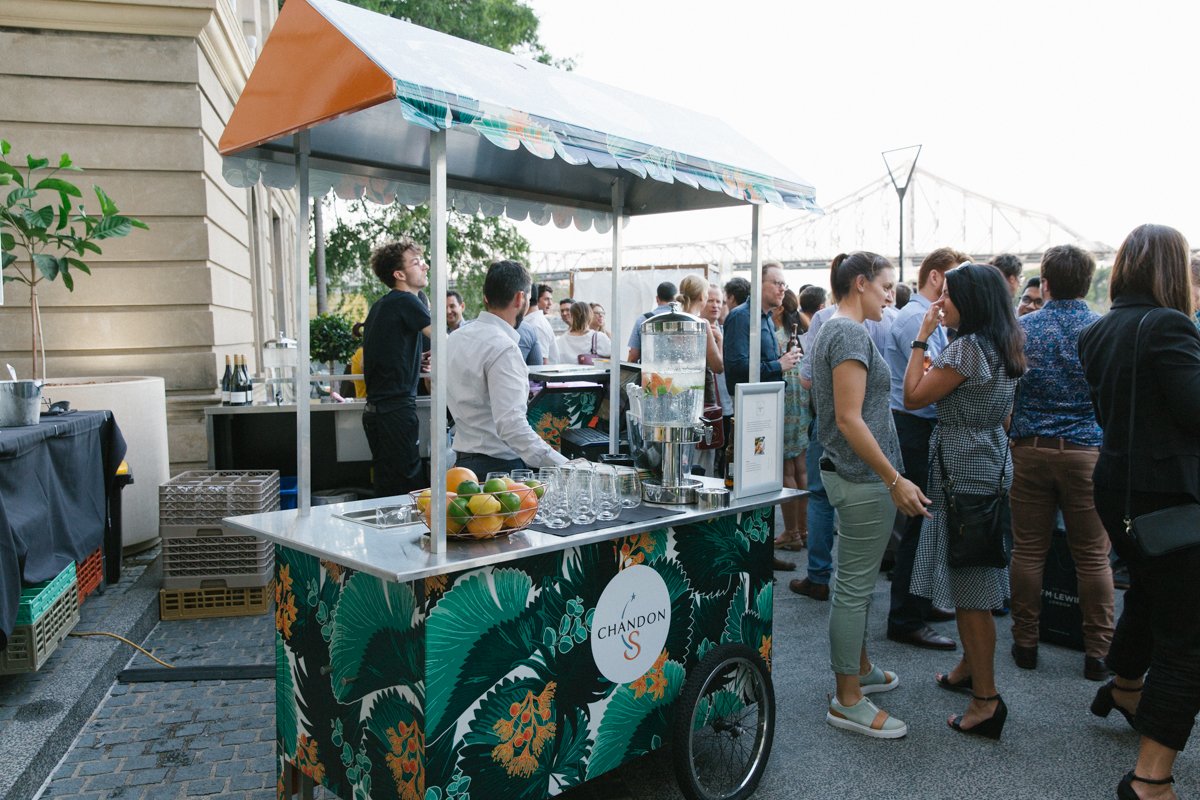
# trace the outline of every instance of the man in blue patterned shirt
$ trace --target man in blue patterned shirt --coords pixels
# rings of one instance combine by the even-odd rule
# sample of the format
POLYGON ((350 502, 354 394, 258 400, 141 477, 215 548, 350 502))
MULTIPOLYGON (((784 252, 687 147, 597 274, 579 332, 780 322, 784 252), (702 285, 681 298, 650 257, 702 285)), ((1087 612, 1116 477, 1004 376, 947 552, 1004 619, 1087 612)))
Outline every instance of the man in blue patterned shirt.
POLYGON ((1078 354, 1079 332, 1099 318, 1081 298, 1089 291, 1096 265, 1092 256, 1074 245, 1060 245, 1046 250, 1041 267, 1042 309, 1019 318, 1026 337, 1025 351, 1028 367, 1020 383, 1010 431, 1014 477, 1010 494, 1014 543, 1011 567, 1013 656, 1019 668, 1036 668, 1043 572, 1059 508, 1062 512, 1069 546, 1076 564, 1085 648, 1084 676, 1091 680, 1104 680, 1108 674, 1104 663, 1113 635, 1114 605, 1108 538, 1094 506, 1092 478, 1102 440, 1078 354))

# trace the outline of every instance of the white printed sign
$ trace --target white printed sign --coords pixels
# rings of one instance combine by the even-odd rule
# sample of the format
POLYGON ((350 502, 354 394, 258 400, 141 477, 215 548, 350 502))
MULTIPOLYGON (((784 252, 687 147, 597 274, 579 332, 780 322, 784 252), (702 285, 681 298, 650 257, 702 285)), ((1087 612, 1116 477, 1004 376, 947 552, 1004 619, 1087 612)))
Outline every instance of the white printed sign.
POLYGON ((620 571, 607 585, 597 603, 591 629, 591 644, 594 661, 602 675, 615 683, 624 684, 636 680, 650 669, 662 651, 670 629, 671 617, 670 596, 664 581, 654 569, 644 565, 632 565, 620 571))

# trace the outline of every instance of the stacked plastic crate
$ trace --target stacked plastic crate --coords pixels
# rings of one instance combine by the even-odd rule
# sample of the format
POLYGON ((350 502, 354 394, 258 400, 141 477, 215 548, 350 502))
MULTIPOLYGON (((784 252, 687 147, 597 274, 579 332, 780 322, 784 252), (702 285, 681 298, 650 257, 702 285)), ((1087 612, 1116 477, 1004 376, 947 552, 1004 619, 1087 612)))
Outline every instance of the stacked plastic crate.
POLYGON ((58 576, 51 580, 22 589, 15 626, 4 650, 0 650, 0 675, 33 672, 37 671, 79 621, 79 595, 76 577, 75 563, 71 562, 58 576))
POLYGON ((160 618, 175 619, 252 615, 266 612, 271 598, 269 587, 273 573, 273 545, 251 536, 233 535, 221 525, 222 518, 279 510, 279 476, 277 471, 188 471, 160 486, 160 534, 162 542, 163 587, 160 591, 160 618))

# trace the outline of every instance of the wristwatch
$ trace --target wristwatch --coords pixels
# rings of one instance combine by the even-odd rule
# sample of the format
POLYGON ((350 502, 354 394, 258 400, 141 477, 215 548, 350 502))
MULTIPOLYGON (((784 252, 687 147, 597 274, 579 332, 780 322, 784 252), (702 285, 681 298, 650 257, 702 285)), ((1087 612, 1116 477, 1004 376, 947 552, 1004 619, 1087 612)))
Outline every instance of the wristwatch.
POLYGON ((927 351, 929 347, 929 343, 926 341, 917 340, 913 340, 910 345, 910 348, 915 349, 919 349, 927 351))

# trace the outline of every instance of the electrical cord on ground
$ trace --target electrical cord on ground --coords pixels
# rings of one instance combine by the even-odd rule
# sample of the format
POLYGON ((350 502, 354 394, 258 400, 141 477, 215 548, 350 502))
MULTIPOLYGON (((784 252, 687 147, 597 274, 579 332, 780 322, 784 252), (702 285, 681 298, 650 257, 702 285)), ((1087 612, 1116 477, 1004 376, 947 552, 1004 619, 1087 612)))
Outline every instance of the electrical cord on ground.
POLYGON ((171 669, 175 669, 174 665, 169 664, 153 655, 140 646, 126 638, 112 632, 97 631, 99 632, 71 632, 67 636, 76 637, 103 636, 108 636, 119 640, 133 647, 146 656, 164 667, 171 669))

